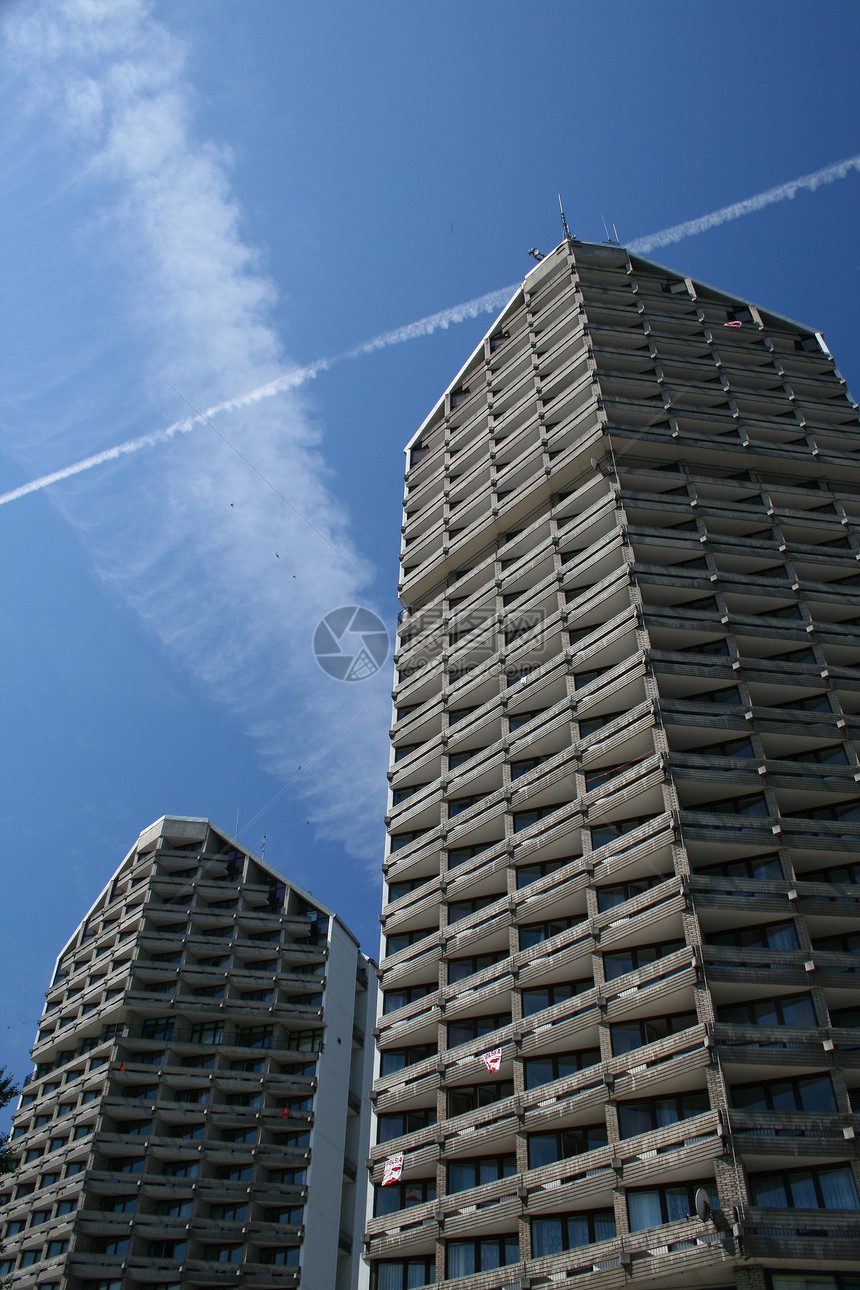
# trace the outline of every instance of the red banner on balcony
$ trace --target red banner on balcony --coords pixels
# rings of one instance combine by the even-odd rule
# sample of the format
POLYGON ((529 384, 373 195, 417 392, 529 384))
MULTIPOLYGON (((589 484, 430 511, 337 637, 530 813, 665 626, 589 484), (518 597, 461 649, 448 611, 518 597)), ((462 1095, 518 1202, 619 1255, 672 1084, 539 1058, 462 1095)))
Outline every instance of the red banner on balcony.
POLYGON ((481 1058, 489 1072, 498 1072, 501 1064, 501 1047, 482 1053, 481 1058))
POLYGON ((400 1181, 403 1167, 403 1153, 398 1153, 387 1158, 384 1165, 383 1175, 381 1185, 386 1186, 400 1181))

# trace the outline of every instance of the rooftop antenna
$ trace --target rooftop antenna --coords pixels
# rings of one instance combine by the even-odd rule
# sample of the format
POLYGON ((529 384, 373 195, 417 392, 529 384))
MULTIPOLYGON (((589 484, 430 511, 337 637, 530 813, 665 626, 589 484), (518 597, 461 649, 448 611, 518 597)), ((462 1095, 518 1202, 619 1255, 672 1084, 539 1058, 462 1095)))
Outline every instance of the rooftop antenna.
POLYGON ((613 231, 615 236, 615 240, 616 244, 620 245, 620 240, 615 223, 613 223, 613 231))
POLYGON ((605 217, 601 212, 601 217, 606 235, 607 242, 611 243, 612 239, 610 237, 605 217))
POLYGON ((571 240, 571 234, 566 219, 561 196, 559 192, 558 198, 564 238, 567 242, 571 240))
POLYGON ((261 859, 264 860, 265 856, 267 837, 266 833, 263 836, 261 852, 261 859))

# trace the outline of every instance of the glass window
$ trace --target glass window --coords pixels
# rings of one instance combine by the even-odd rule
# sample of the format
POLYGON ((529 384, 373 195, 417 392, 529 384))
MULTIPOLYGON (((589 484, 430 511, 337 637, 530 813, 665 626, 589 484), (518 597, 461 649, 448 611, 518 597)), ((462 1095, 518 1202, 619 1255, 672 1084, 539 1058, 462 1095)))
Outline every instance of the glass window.
POLYGON ((526 1059, 524 1065, 526 1089, 530 1089, 567 1076, 592 1065, 599 1063, 601 1059, 599 1049, 595 1048, 573 1053, 548 1054, 540 1057, 526 1059))
POLYGON ((488 1237, 478 1240, 452 1240, 447 1243, 447 1274, 449 1278, 462 1276, 481 1271, 492 1270, 519 1261, 519 1245, 517 1236, 488 1237))
POLYGON ((544 1219, 531 1219, 532 1245, 532 1257, 538 1258, 597 1242, 614 1238, 616 1234, 614 1211, 610 1209, 555 1216, 544 1219))
POLYGON ((514 1153, 465 1160, 453 1161, 448 1165, 448 1192, 452 1194, 504 1178, 513 1176, 516 1172, 516 1157, 514 1153))
POLYGON ((860 1202, 850 1165, 844 1165, 758 1174, 750 1174, 749 1180, 752 1203, 764 1207, 858 1210, 860 1202))
POLYGON ((533 1133, 528 1135, 528 1157, 530 1169, 539 1168, 582 1153, 594 1150, 607 1144, 606 1128, 604 1122, 562 1131, 543 1133, 533 1133))
POLYGON ((637 1231, 682 1219, 695 1212, 695 1192, 700 1186, 707 1191, 712 1209, 719 1208, 719 1201, 713 1179, 700 1182, 689 1182, 654 1188, 631 1190, 627 1192, 628 1215, 631 1232, 637 1231))

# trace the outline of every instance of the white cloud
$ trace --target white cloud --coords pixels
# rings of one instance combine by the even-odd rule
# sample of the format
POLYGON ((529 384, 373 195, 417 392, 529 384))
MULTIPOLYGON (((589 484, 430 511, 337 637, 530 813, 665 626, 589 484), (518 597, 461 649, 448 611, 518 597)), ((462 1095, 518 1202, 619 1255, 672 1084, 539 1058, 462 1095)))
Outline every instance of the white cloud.
MULTIPOLYGON (((270 318, 276 292, 240 231, 240 210, 230 190, 227 154, 193 137, 193 90, 185 79, 183 46, 153 18, 145 0, 62 0, 16 9, 7 24, 8 55, 25 77, 35 112, 48 115, 101 207, 100 226, 105 251, 122 269, 124 303, 147 339, 146 365, 153 394, 150 416, 164 400, 157 376, 163 374, 198 407, 208 408, 277 380, 284 388, 244 413, 240 407, 220 412, 217 425, 326 538, 321 539, 208 429, 153 437, 165 446, 139 458, 133 471, 108 471, 65 489, 61 505, 94 556, 98 568, 216 698, 239 714, 272 772, 287 779, 351 721, 348 730, 300 780, 298 788, 310 797, 310 817, 325 837, 341 840, 351 854, 379 861, 391 664, 370 681, 344 686, 322 674, 311 654, 311 635, 320 616, 340 604, 367 603, 368 567, 350 536, 350 523, 329 484, 314 420, 270 318)), ((173 429, 188 428, 184 408, 181 417, 173 429)))

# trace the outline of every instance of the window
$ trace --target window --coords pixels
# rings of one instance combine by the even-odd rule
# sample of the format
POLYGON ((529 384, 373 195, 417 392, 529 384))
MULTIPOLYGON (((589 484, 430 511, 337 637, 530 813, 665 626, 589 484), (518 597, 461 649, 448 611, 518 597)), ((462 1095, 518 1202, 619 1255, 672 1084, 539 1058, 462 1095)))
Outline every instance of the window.
POLYGON ((300 1258, 300 1247, 296 1246, 288 1247, 261 1247, 258 1252, 258 1261, 264 1265, 273 1266, 298 1266, 300 1258))
POLYGON ((204 1131, 205 1127, 203 1123, 179 1123, 170 1126, 169 1135, 172 1138, 189 1139, 202 1139, 204 1135, 204 1131))
POLYGON ((134 1212, 136 1208, 137 1198, 136 1194, 129 1195, 102 1196, 99 1206, 100 1210, 107 1212, 134 1212))
POLYGON ((224 1032, 224 1024, 221 1020, 203 1023, 197 1023, 191 1026, 190 1042, 200 1044, 219 1044, 223 1042, 224 1032))
POLYGON ((659 878, 640 879, 598 888, 597 892, 598 902, 598 911, 604 912, 646 892, 650 887, 656 885, 664 879, 659 878))
POLYGON ((518 891, 545 876, 558 870, 577 858, 571 856, 563 859, 548 861, 521 866, 516 869, 516 883, 518 891))
POLYGON ((781 880, 784 876, 778 855, 772 854, 735 860, 721 864, 695 867, 695 873, 708 877, 721 877, 760 880, 781 880))
POLYGON ((380 1261, 376 1266, 376 1275, 375 1290, 405 1290, 435 1284, 435 1261, 432 1256, 402 1260, 390 1260, 380 1261))
POLYGON ((791 950, 800 948, 793 919, 781 922, 751 926, 709 934, 705 939, 706 944, 716 946, 732 946, 746 948, 765 948, 783 950, 791 950))
POLYGON ((412 1181, 375 1188, 375 1216, 387 1215, 436 1199, 435 1179, 419 1179, 412 1181))
MULTIPOLYGON (((96 1236, 91 1239, 91 1249, 93 1253, 111 1255, 124 1255, 128 1250, 130 1241, 129 1237, 118 1238, 105 1236, 101 1237, 96 1236)), ((150 1246, 155 1243, 150 1242, 150 1246)))
MULTIPOLYGON (((247 1218, 248 1210, 248 1203, 237 1203, 233 1204, 214 1204, 210 1206, 210 1218, 225 1221, 243 1221, 247 1218)), ((267 1217, 265 1221, 278 1221, 269 1219, 267 1210, 267 1217)))
MULTIPOLYGON (((220 1131, 220 1139, 225 1142, 246 1143, 256 1141, 257 1135, 257 1125, 252 1125, 248 1127, 225 1128, 220 1131)), ((202 1136, 203 1126, 200 1126, 200 1136, 202 1136)))
POLYGON ((748 1179, 752 1204, 768 1208, 830 1209, 853 1210, 860 1208, 860 1202, 850 1165, 846 1163, 836 1166, 820 1167, 816 1169, 797 1169, 770 1173, 750 1174, 748 1179))
POLYGON ((383 991, 383 1012, 387 1014, 406 1006, 436 991, 438 985, 434 982, 391 990, 383 991))
POLYGON ((69 1243, 68 1239, 49 1240, 46 1250, 46 1257, 50 1259, 58 1256, 67 1252, 69 1247, 69 1243))
POLYGON ((518 832, 527 829, 541 820, 559 810, 565 803, 557 803, 513 813, 514 831, 518 832))
POLYGON ((770 1026, 778 1025, 793 1026, 817 1026, 813 1003, 810 996, 805 994, 799 994, 770 1000, 756 1000, 740 1003, 724 1005, 717 1010, 718 1022, 732 1024, 770 1026))
POLYGON ((539 1168, 607 1145, 607 1137, 605 1123, 600 1123, 553 1132, 535 1133, 528 1135, 528 1157, 530 1169, 539 1168))
MULTIPOLYGON (((854 932, 821 937, 815 937, 813 950, 834 953, 846 953, 857 954, 860 950, 860 932, 854 932)), ((845 970, 840 967, 835 970, 845 970)))
POLYGON ((527 1058, 524 1063, 525 1081, 526 1089, 531 1089, 567 1076, 601 1061, 599 1049, 595 1048, 572 1053, 547 1054, 541 1057, 527 1058))
POLYGON ((662 1017, 654 1017, 628 1021, 612 1024, 610 1028, 613 1055, 617 1056, 682 1031, 698 1024, 696 1012, 685 1012, 662 1017))
POLYGON ((168 1040, 173 1037, 175 1021, 172 1017, 145 1018, 142 1025, 141 1032, 141 1038, 160 1039, 168 1040))
POLYGON ((181 1259, 185 1257, 186 1245, 186 1240, 162 1239, 156 1239, 148 1241, 147 1252, 149 1257, 159 1259, 181 1259))
MULTIPOLYGON (((188 1177, 192 1178, 197 1177, 199 1169, 199 1162, 195 1161, 190 1161, 181 1160, 177 1161, 165 1161, 162 1171, 163 1176, 180 1177, 188 1177)), ((142 1171, 143 1162, 140 1161, 141 1169, 135 1172, 142 1171)))
POLYGON ((448 1046, 452 1048, 486 1036, 498 1029, 511 1024, 511 1014, 507 1013, 473 1018, 466 1018, 459 1021, 448 1023, 448 1046))
POLYGON ((632 947, 603 955, 604 973, 606 981, 611 981, 630 972, 656 961, 683 948, 686 943, 681 939, 649 945, 632 947))
POLYGON ((79 1160, 77 1161, 73 1161, 66 1165, 64 1172, 64 1176, 67 1178, 72 1177, 79 1173, 84 1171, 87 1163, 83 1160, 79 1160))
POLYGON ((490 1270, 520 1261, 518 1237, 514 1236, 493 1237, 476 1240, 452 1240, 447 1243, 447 1277, 452 1278, 462 1276, 481 1271, 490 1270))
POLYGON ((833 1112, 837 1110, 832 1084, 827 1074, 767 1081, 765 1084, 745 1084, 733 1086, 731 1090, 732 1105, 738 1108, 754 1110, 778 1110, 818 1112, 833 1112))
POLYGON ((290 1050, 301 1051, 321 1052, 323 1047, 323 1030, 300 1030, 288 1032, 286 1047, 290 1050))
POLYGON ((250 1164, 234 1164, 230 1164, 220 1165, 216 1167, 216 1178, 229 1181, 249 1181, 252 1177, 254 1167, 250 1164))
POLYGON ((583 740, 592 734, 600 730, 624 714, 621 712, 615 712, 589 718, 583 719, 579 721, 579 729, 580 739, 583 740))
POLYGON ((106 1161, 105 1168, 113 1172, 124 1172, 143 1173, 145 1166, 145 1159, 143 1156, 137 1157, 123 1156, 125 1157, 110 1159, 106 1161))
POLYGON ((533 1218, 531 1222, 532 1244, 532 1257, 539 1258, 604 1240, 613 1239, 616 1235, 614 1211, 610 1209, 555 1216, 548 1218, 533 1218))
POLYGON ((382 1143, 437 1123, 435 1107, 408 1111, 397 1114, 382 1114, 377 1117, 378 1134, 377 1141, 382 1143))
POLYGON ((594 983, 592 978, 586 978, 575 981, 561 982, 545 986, 525 989, 521 993, 523 1018, 527 1017, 593 988, 594 983))
POLYGON ((582 921, 582 917, 571 916, 537 923, 519 926, 519 947, 521 951, 532 947, 574 926, 582 921))
POLYGON ((696 1182, 688 1182, 653 1188, 627 1191, 627 1205, 630 1230, 634 1232, 685 1218, 695 1213, 695 1192, 700 1186, 707 1191, 712 1210, 719 1208, 719 1200, 713 1179, 696 1182))
POLYGON ((766 1283, 769 1290, 860 1290, 860 1278, 850 1273, 828 1273, 820 1271, 790 1272, 773 1270, 765 1271, 766 1283))
POLYGON ((56 1213, 58 1217, 75 1211, 77 1207, 77 1198, 71 1198, 73 1199, 61 1200, 56 1207, 56 1213))
POLYGON ((26 1219, 19 1219, 7 1223, 5 1235, 8 1237, 16 1235, 25 1229, 26 1225, 26 1219))
POLYGON ((20 1268, 31 1266, 39 1261, 42 1256, 41 1246, 23 1251, 20 1256, 19 1263, 20 1268))
POLYGON ((513 1082, 509 1080, 450 1089, 448 1093, 448 1116, 456 1116, 470 1112, 481 1107, 491 1105, 504 1098, 513 1095, 513 1082))
POLYGON ((149 1085, 127 1086, 125 1090, 125 1097, 130 1098, 156 1101, 158 1094, 158 1085, 151 1084, 149 1085))
POLYGON ((452 1194, 504 1178, 513 1176, 517 1172, 515 1153, 464 1160, 453 1161, 448 1164, 447 1176, 448 1180, 448 1192, 452 1194))
POLYGON ((511 779, 517 779, 541 765, 548 757, 531 757, 510 762, 511 779))
POLYGON ((449 849, 448 854, 448 870, 453 869, 468 860, 478 855, 494 843, 488 842, 478 845, 449 849))
POLYGON ((610 842, 620 839, 626 834, 634 831, 649 821, 653 817, 647 816, 638 816, 619 821, 602 823, 591 827, 591 837, 592 849, 595 850, 610 842))
POLYGON ((448 964, 448 983, 451 984, 463 980, 477 972, 505 960, 508 956, 507 950, 502 950, 465 958, 451 959, 448 964))
POLYGON ((209 1261, 236 1263, 241 1262, 243 1246, 239 1244, 213 1244, 204 1246, 204 1260, 209 1261))
POLYGON ((743 816, 766 816, 770 814, 766 799, 763 793, 734 797, 713 801, 703 801, 686 807, 686 809, 704 813, 723 814, 731 814, 743 816))
POLYGON ((273 1184, 286 1185, 305 1185, 307 1181, 307 1171, 304 1167, 297 1169, 270 1169, 268 1172, 268 1181, 273 1184))
POLYGON ((622 1138, 632 1137, 704 1113, 711 1108, 706 1092, 694 1092, 647 1100, 620 1103, 618 1109, 620 1130, 622 1138))
POLYGON ((257 1107, 261 1106, 262 1094, 258 1092, 256 1093, 244 1092, 246 1093, 231 1093, 226 1096, 226 1105, 230 1106, 257 1107))
POLYGON ((428 1059, 437 1056, 437 1046, 428 1044, 401 1049, 393 1049, 380 1052, 380 1068, 382 1077, 393 1074, 411 1065, 428 1059))
POLYGON ((33 1227, 45 1222, 51 1217, 51 1210, 38 1210, 33 1212, 30 1221, 30 1226, 33 1227))
POLYGON ((115 1131, 131 1135, 147 1135, 151 1132, 152 1124, 151 1119, 147 1118, 145 1119, 140 1119, 117 1122, 115 1131))
MULTIPOLYGON (((155 1213, 161 1215, 177 1217, 189 1217, 192 1212, 193 1202, 190 1198, 186 1200, 169 1198, 157 1201, 155 1207, 155 1213)), ((134 1198, 127 1198, 133 1202, 134 1198)))

